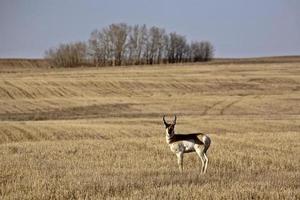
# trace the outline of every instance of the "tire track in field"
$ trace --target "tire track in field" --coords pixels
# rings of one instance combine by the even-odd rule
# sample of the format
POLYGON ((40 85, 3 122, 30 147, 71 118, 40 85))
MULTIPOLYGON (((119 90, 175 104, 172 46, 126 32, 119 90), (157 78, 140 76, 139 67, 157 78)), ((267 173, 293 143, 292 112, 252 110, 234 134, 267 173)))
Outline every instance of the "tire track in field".
POLYGON ((13 83, 7 81, 3 82, 7 85, 11 86, 13 88, 17 90, 15 91, 18 91, 26 97, 28 98, 32 98, 33 100, 34 96, 24 89, 13 84, 13 83))
POLYGON ((233 101, 230 103, 224 106, 220 111, 220 115, 224 115, 224 112, 234 105, 242 101, 242 98, 239 99, 234 101, 233 101))
MULTIPOLYGON (((20 133, 21 134, 21 138, 25 138, 29 140, 33 140, 34 138, 34 134, 32 134, 32 132, 25 129, 25 127, 22 128, 17 126, 18 125, 12 125, 13 131, 16 131, 20 133)), ((20 138, 16 138, 16 140, 20 140, 20 138)))
POLYGON ((9 98, 14 99, 16 98, 6 89, 2 87, 0 87, 0 88, 9 98))
POLYGON ((210 106, 206 108, 205 109, 202 113, 202 115, 216 114, 217 115, 224 115, 226 111, 234 105, 242 101, 242 97, 236 100, 231 100, 227 99, 218 101, 214 103, 210 106))
POLYGON ((209 111, 213 110, 216 106, 223 103, 225 101, 223 100, 221 101, 219 101, 213 104, 213 105, 206 108, 205 109, 202 114, 203 115, 207 115, 209 111))

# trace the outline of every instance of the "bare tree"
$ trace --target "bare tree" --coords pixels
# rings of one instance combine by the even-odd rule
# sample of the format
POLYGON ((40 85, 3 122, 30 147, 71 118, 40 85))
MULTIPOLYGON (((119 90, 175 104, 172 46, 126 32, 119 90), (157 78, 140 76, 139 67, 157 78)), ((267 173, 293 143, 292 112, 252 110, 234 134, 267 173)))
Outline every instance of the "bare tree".
POLYGON ((208 61, 212 59, 214 55, 214 48, 212 44, 208 41, 205 41, 203 42, 204 46, 204 50, 205 54, 204 61, 208 61))
POLYGON ((164 34, 163 38, 163 42, 162 47, 163 47, 162 52, 162 61, 163 63, 167 63, 169 62, 169 58, 170 42, 170 38, 168 34, 164 34))
POLYGON ((135 25, 130 29, 128 42, 127 46, 129 51, 128 56, 129 64, 141 64, 142 62, 142 54, 145 48, 146 42, 147 44, 147 29, 146 25, 138 26, 140 25, 135 25))
POLYGON ((190 62, 192 61, 191 46, 191 44, 190 46, 187 42, 183 48, 183 58, 182 62, 190 62))
POLYGON ((182 62, 184 57, 185 51, 185 50, 187 46, 186 38, 185 37, 174 32, 169 34, 169 38, 168 53, 168 60, 171 64, 172 63, 182 62))
POLYGON ((96 66, 101 65, 102 61, 103 63, 103 58, 105 57, 103 49, 103 46, 101 38, 100 33, 98 30, 94 30, 91 34, 90 38, 88 42, 89 46, 88 51, 88 55, 92 58, 93 62, 96 66))
POLYGON ((200 42, 192 42, 191 45, 191 50, 192 60, 193 62, 204 61, 208 61, 212 59, 213 57, 214 48, 213 47, 211 43, 207 41, 204 41, 200 42))
POLYGON ((111 24, 108 28, 108 33, 107 31, 111 44, 112 44, 112 48, 114 59, 113 57, 114 65, 120 66, 122 63, 122 61, 125 51, 129 27, 128 25, 124 23, 119 23, 121 24, 111 24))
POLYGON ((149 31, 149 44, 150 48, 149 55, 149 64, 160 63, 162 59, 163 52, 165 43, 164 42, 165 30, 154 26, 155 27, 151 27, 149 31))
POLYGON ((64 44, 60 44, 58 48, 53 48, 46 51, 45 54, 46 59, 48 59, 53 66, 60 67, 72 67, 80 65, 84 63, 86 59, 87 49, 86 44, 83 42, 75 42, 77 43, 64 44))

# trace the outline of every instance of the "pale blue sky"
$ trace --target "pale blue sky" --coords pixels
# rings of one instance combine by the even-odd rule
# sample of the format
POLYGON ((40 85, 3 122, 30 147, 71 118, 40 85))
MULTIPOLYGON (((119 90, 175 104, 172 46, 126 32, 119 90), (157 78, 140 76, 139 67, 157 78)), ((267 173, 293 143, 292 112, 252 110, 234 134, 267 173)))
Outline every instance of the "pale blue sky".
POLYGON ((81 41, 87 41, 91 32, 95 29, 100 29, 112 23, 124 22, 131 25, 136 24, 156 25, 164 28, 169 32, 175 31, 185 36, 190 40, 210 40, 216 48, 216 57, 246 57, 280 55, 300 55, 300 0, 294 0, 169 0, 0 0, 0 58, 11 57, 39 58, 44 56, 44 50, 64 42, 81 41))

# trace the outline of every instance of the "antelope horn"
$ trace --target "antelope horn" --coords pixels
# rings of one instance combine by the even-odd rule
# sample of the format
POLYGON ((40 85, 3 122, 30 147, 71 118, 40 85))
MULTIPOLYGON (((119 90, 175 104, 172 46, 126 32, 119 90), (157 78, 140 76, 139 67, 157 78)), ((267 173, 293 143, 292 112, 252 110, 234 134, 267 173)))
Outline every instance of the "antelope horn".
POLYGON ((173 124, 176 124, 177 117, 176 114, 173 122, 173 124))
POLYGON ((168 124, 165 119, 165 114, 163 117, 163 121, 165 125, 169 125, 168 124))

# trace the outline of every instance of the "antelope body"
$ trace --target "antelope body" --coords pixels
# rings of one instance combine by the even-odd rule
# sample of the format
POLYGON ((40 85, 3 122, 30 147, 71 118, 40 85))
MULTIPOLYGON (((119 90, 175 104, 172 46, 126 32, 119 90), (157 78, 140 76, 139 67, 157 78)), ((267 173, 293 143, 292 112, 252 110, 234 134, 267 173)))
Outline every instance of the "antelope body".
POLYGON ((202 163, 201 173, 206 173, 208 162, 208 158, 206 154, 207 151, 211 143, 211 141, 209 137, 205 134, 201 133, 183 134, 175 134, 176 116, 175 114, 175 120, 171 123, 167 123, 164 115, 163 120, 166 130, 166 141, 168 144, 172 152, 176 154, 178 160, 178 164, 180 171, 183 171, 183 157, 184 153, 195 152, 196 152, 200 159, 202 163), (200 140, 199 136, 202 136, 200 140))

